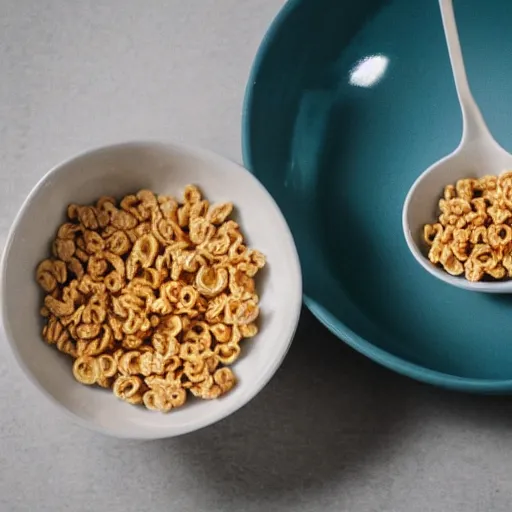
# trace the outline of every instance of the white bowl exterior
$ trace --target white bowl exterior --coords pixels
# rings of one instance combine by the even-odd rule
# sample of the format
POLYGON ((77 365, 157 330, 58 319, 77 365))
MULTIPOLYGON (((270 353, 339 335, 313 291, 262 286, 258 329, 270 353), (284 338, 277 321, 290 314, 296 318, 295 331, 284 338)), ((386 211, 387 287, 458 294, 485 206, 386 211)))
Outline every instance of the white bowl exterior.
POLYGON ((35 383, 51 398, 84 424, 115 436, 133 438, 155 438, 175 436, 201 428, 228 415, 249 401, 268 381, 280 365, 291 343, 299 318, 302 292, 299 260, 290 231, 276 204, 260 183, 249 173, 235 163, 206 151, 165 143, 142 142, 117 145, 88 152, 55 168, 42 179, 24 203, 15 221, 5 249, 2 265, 2 314, 7 337, 20 364, 35 383), (111 392, 84 386, 75 381, 71 372, 71 361, 43 342, 41 336, 42 323, 38 313, 42 296, 34 278, 35 266, 49 254, 50 243, 69 203, 88 204, 103 195, 123 196, 143 188, 162 194, 180 196, 186 184, 198 184, 210 202, 234 201, 238 218, 249 245, 262 251, 268 259, 259 284, 261 314, 259 334, 253 339, 243 340, 242 355, 232 368, 240 382, 232 391, 220 399, 209 401, 190 400, 184 407, 168 414, 155 413, 121 402, 111 392))

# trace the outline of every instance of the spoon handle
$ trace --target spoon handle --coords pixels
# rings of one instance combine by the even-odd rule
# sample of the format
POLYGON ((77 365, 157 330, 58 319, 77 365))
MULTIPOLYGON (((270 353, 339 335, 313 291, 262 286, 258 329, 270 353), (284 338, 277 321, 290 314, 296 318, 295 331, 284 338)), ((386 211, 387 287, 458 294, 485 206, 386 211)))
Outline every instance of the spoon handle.
POLYGON ((445 35, 454 79, 463 119, 463 131, 461 144, 477 139, 493 139, 487 127, 479 108, 474 99, 470 89, 465 69, 454 12, 452 0, 439 0, 440 7, 445 35))

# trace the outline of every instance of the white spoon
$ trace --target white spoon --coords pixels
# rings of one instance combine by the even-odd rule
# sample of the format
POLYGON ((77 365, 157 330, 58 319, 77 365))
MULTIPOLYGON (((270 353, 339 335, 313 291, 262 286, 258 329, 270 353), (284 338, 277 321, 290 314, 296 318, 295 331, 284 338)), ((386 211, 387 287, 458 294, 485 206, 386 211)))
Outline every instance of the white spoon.
POLYGON ((420 175, 411 188, 404 203, 402 220, 405 237, 410 250, 418 262, 430 273, 443 281, 455 286, 469 290, 493 293, 512 293, 512 281, 494 282, 470 282, 462 276, 452 276, 431 263, 425 255, 423 237, 423 225, 435 222, 438 202, 446 185, 453 184, 461 178, 480 177, 489 174, 500 174, 506 170, 512 170, 512 155, 503 149, 493 138, 471 93, 467 79, 454 14, 452 0, 439 0, 444 30, 463 120, 463 132, 461 141, 456 150, 435 163, 420 175))

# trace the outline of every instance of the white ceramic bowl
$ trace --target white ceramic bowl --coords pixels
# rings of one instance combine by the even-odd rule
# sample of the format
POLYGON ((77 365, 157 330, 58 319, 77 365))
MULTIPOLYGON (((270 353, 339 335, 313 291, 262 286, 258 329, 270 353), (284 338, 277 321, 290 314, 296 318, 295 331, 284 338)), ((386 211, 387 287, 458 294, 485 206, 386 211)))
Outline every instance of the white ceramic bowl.
POLYGON ((85 426, 119 437, 148 439, 170 437, 193 431, 224 418, 251 400, 268 382, 280 365, 290 345, 297 325, 301 307, 301 276, 299 260, 291 233, 278 207, 262 185, 248 172, 236 164, 212 153, 175 144, 148 142, 132 142, 89 151, 54 168, 37 184, 24 203, 12 226, 2 259, 1 276, 2 316, 7 339, 21 367, 38 388, 57 405, 85 426), (145 187, 161 194, 180 195, 185 185, 191 183, 197 184, 211 202, 230 200, 236 204, 237 216, 249 245, 262 251, 268 259, 259 284, 261 313, 259 334, 255 338, 242 341, 242 357, 232 366, 239 381, 237 386, 222 398, 210 401, 190 400, 184 407, 167 414, 153 412, 121 402, 110 391, 84 386, 75 381, 71 372, 71 360, 43 342, 40 334, 42 323, 38 313, 42 296, 34 277, 35 265, 48 255, 49 245, 69 203, 89 204, 102 195, 122 196, 145 187))

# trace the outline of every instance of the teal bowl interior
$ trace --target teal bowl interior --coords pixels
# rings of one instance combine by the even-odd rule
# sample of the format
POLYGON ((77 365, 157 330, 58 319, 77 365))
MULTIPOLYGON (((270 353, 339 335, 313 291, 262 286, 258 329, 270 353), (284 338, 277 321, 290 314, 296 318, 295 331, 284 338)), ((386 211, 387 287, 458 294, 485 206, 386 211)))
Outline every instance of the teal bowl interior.
MULTIPOLYGON (((425 272, 410 255, 402 234, 401 211, 406 194, 416 177, 433 162, 455 149, 461 137, 461 120, 437 2, 358 0, 289 0, 272 24, 258 52, 246 92, 243 125, 244 164, 256 174, 281 206, 294 234, 302 262, 306 304, 317 317, 340 338, 379 363, 419 380, 459 390, 494 393, 512 391, 512 296, 478 294, 450 287, 425 272)), ((510 29, 512 1, 458 0, 454 4, 471 87, 492 132, 504 147, 512 150, 512 33, 510 29)))

